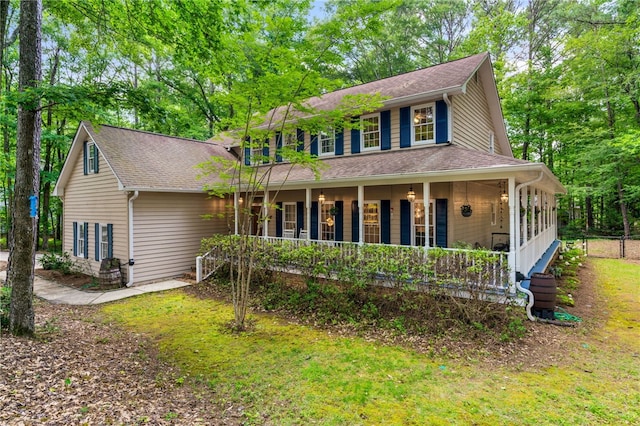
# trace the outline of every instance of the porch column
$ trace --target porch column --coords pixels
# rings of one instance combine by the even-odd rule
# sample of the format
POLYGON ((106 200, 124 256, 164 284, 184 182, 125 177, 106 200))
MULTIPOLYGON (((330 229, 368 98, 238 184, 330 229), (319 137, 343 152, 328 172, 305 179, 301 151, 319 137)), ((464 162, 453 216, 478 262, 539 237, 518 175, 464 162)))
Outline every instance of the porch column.
POLYGON ((234 231, 235 235, 238 235, 238 231, 239 223, 238 225, 239 219, 239 194, 238 192, 234 192, 234 231))
POLYGON ((529 238, 529 228, 527 216, 528 216, 529 204, 529 186, 522 188, 523 192, 522 193, 522 203, 521 207, 524 209, 524 213, 521 217, 522 238, 521 245, 527 242, 529 238))
POLYGON ((359 184, 358 189, 358 208, 359 222, 358 220, 359 229, 358 227, 359 236, 358 240, 359 244, 363 244, 364 240, 364 186, 359 184))
POLYGON ((305 191, 305 208, 306 212, 305 219, 305 228, 307 231, 307 235, 306 239, 309 240, 311 235, 311 210, 312 196, 312 192, 311 188, 307 187, 305 191))
POLYGON ((269 219, 269 210, 270 212, 269 203, 269 192, 265 190, 264 194, 263 207, 263 219, 264 217, 263 226, 263 235, 264 237, 268 237, 269 219))
MULTIPOLYGON (((425 236, 424 247, 429 249, 429 238, 430 222, 431 218, 429 210, 430 210, 430 182, 423 182, 423 201, 424 209, 425 231, 425 236)), ((415 211, 410 214, 415 215, 415 211)))
POLYGON ((519 212, 517 208, 519 203, 519 197, 515 190, 515 178, 511 177, 508 180, 508 189, 509 199, 508 204, 510 229, 509 244, 508 262, 510 270, 510 278, 511 292, 515 294, 515 283, 517 266, 516 263, 516 252, 519 248, 519 212))

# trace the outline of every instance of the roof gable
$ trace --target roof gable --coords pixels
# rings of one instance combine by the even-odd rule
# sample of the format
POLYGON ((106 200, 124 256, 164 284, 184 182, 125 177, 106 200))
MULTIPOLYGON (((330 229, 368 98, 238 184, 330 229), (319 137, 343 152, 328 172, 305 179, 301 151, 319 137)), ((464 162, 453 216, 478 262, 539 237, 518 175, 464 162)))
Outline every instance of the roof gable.
POLYGON ((208 176, 198 180, 200 170, 195 167, 213 156, 224 159, 235 160, 234 156, 223 147, 214 143, 169 136, 148 132, 103 125, 94 128, 90 122, 81 122, 55 188, 54 195, 62 195, 72 172, 73 166, 78 161, 82 161, 82 143, 89 139, 94 142, 105 159, 109 168, 117 178, 119 189, 129 190, 187 192, 201 192, 205 184, 217 181, 217 176, 208 176))

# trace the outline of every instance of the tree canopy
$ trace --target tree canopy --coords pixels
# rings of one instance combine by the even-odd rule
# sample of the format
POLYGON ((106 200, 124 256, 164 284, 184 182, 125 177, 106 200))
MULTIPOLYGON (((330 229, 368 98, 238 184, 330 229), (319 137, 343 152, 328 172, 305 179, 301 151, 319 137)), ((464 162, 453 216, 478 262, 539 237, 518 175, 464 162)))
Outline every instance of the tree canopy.
MULTIPOLYGON (((275 107, 339 88, 362 83, 484 51, 491 53, 510 140, 517 157, 546 163, 570 191, 561 201, 559 214, 564 232, 637 233, 640 204, 638 147, 640 143, 640 32, 638 4, 635 0, 565 2, 561 0, 515 0, 473 1, 329 0, 320 16, 316 14, 318 2, 281 0, 178 0, 44 0, 43 25, 42 84, 37 90, 42 110, 42 161, 40 185, 40 238, 45 248, 50 238, 60 239, 60 201, 49 197, 80 119, 204 140, 228 129, 241 127, 253 110, 263 114, 275 107)), ((18 0, 0 0, 0 132, 2 136, 0 230, 5 241, 9 234, 15 174, 18 105, 24 101, 18 87, 18 0)))

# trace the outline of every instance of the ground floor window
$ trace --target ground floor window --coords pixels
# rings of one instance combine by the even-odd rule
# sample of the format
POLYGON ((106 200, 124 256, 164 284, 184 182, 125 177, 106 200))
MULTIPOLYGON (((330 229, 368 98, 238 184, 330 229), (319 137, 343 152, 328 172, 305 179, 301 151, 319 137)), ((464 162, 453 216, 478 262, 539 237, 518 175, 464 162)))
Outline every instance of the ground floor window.
POLYGON ((112 234, 113 230, 113 226, 110 224, 95 224, 96 243, 96 247, 95 260, 100 261, 104 259, 113 257, 113 248, 112 250, 113 241, 112 234))
POLYGON ((297 235, 297 207, 296 203, 283 203, 283 236, 290 238, 295 238, 297 235))
POLYGON ((429 246, 434 248, 434 238, 436 226, 434 206, 433 200, 430 201, 428 205, 428 212, 426 211, 426 207, 423 200, 417 200, 412 203, 413 212, 412 225, 412 245, 417 246, 425 246, 427 235, 429 239, 429 246), (427 213, 429 216, 428 235, 426 231, 426 221, 427 213))
POLYGON ((319 227, 320 225, 319 234, 321 240, 331 241, 335 240, 335 216, 334 218, 335 207, 334 202, 324 202, 321 206, 321 213, 319 227))
POLYGON ((363 213, 364 217, 363 221, 364 227, 364 243, 380 243, 380 205, 379 201, 365 201, 363 209, 363 213))
POLYGON ((73 252, 74 256, 85 258, 88 258, 88 222, 73 222, 73 252))

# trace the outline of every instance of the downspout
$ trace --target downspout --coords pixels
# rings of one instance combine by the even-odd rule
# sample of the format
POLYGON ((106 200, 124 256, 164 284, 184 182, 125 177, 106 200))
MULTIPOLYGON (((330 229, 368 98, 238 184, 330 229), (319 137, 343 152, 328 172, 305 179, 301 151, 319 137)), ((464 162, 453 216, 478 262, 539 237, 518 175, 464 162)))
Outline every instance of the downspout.
MULTIPOLYGON (((530 312, 534 303, 534 297, 533 293, 529 290, 521 287, 521 281, 515 281, 516 289, 524 293, 528 296, 528 303, 526 307, 526 313, 528 318, 532 321, 536 321, 536 317, 530 312)), ((528 186, 541 180, 544 175, 542 170, 538 177, 532 180, 520 184, 515 188, 514 192, 518 199, 516 200, 517 204, 516 208, 519 212, 520 202, 519 198, 520 191, 523 187, 528 186)), ((519 213, 514 214, 514 222, 513 232, 517 232, 518 237, 519 235, 519 213)), ((521 241, 517 241, 517 247, 521 246, 520 245, 521 241)), ((518 264, 518 260, 516 257, 516 264, 518 264)), ((515 252, 517 256, 517 249, 515 252)))
POLYGON ((449 135, 448 141, 449 143, 453 143, 453 110, 451 102, 446 92, 444 93, 443 94, 443 99, 448 108, 447 107, 448 117, 448 137, 449 135))
POLYGON ((133 196, 129 197, 128 206, 129 238, 129 242, 128 271, 127 275, 128 277, 128 281, 125 286, 130 287, 133 285, 133 280, 134 272, 133 268, 134 264, 134 244, 133 237, 134 239, 133 214, 133 201, 137 199, 139 195, 139 191, 135 189, 133 196))

